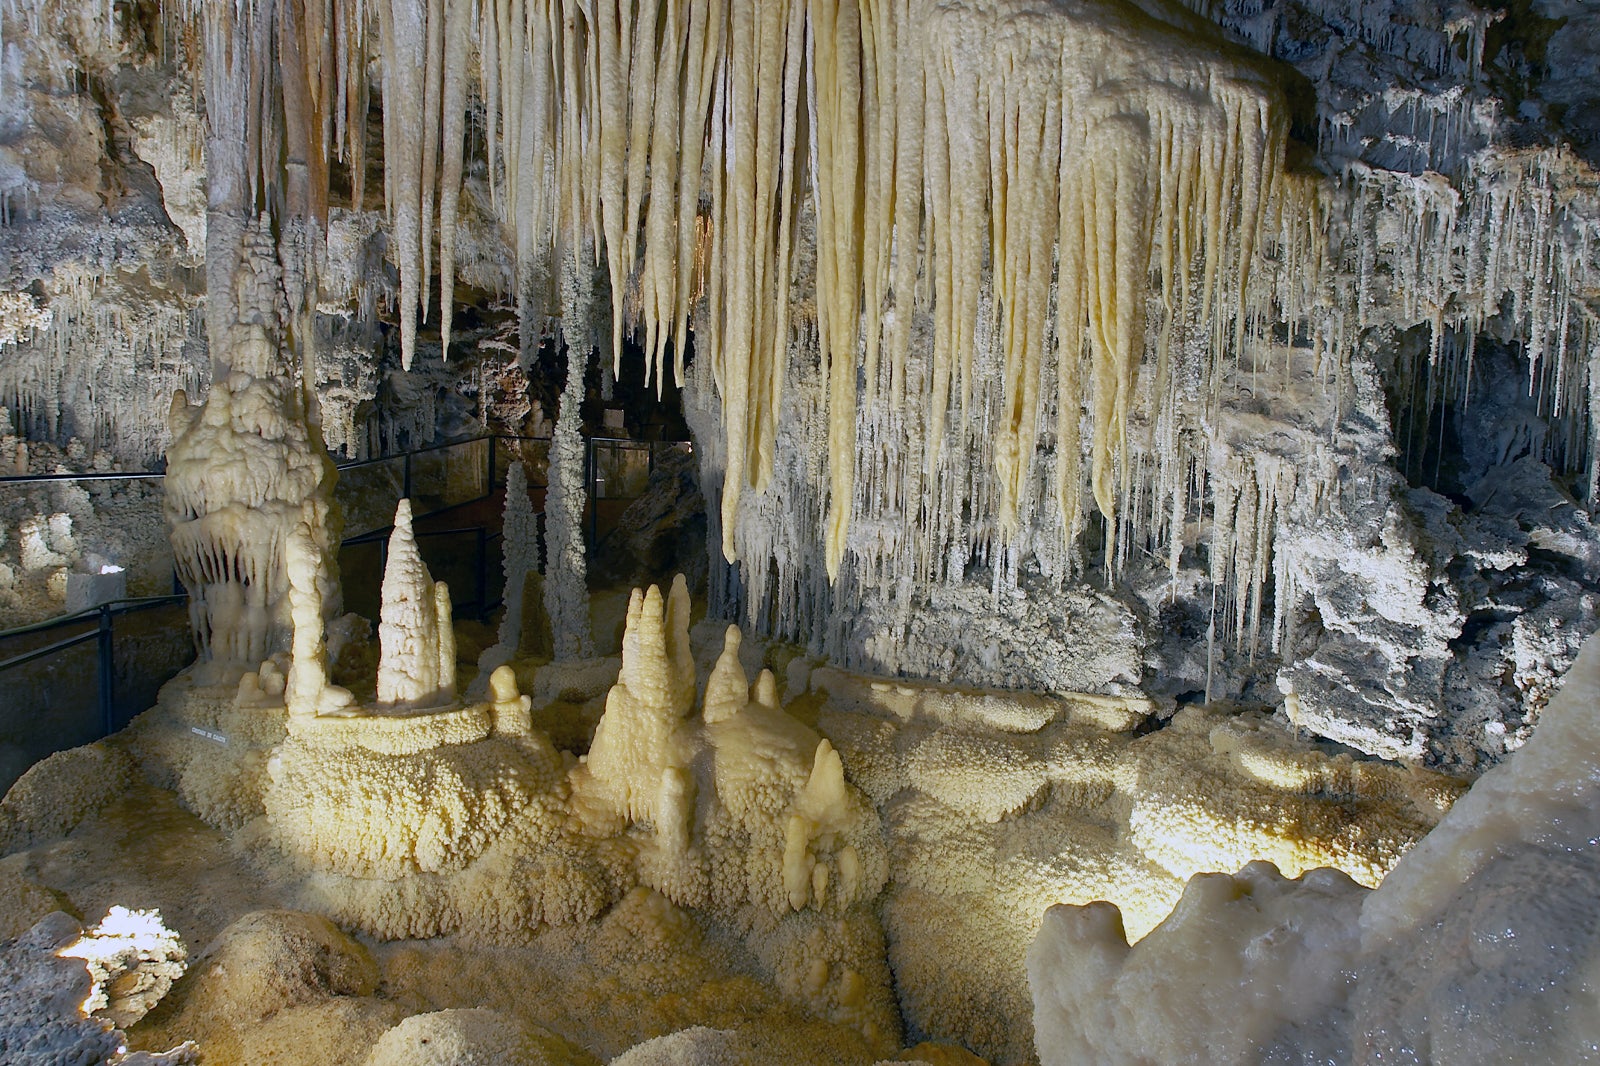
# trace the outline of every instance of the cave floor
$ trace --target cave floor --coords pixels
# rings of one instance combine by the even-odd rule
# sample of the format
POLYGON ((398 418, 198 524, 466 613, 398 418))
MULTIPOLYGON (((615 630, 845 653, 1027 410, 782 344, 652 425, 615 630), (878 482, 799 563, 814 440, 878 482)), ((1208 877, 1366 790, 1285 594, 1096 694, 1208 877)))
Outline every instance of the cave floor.
MULTIPOLYGON (((780 1054, 798 1038, 824 1057, 813 1061, 872 1063, 878 1056, 851 1030, 812 1020, 750 974, 756 968, 736 939, 719 935, 681 911, 674 922, 641 922, 628 905, 621 905, 595 926, 537 927, 516 942, 487 942, 449 937, 384 942, 360 938, 378 966, 379 984, 363 1006, 383 1020, 448 1009, 483 1007, 561 1034, 603 1062, 646 1040, 693 1026, 743 1030, 751 1049, 780 1054), (671 943, 654 942, 665 927, 671 943)), ((183 809, 174 793, 141 783, 120 794, 67 835, 0 859, 0 882, 44 887, 54 904, 90 925, 114 906, 159 911, 163 924, 180 935, 191 954, 191 970, 155 1011, 129 1030, 129 1047, 160 1050, 196 1039, 205 1062, 336 1064, 365 1062, 374 1034, 369 1026, 328 1027, 325 1014, 304 1014, 298 1039, 292 1026, 261 1025, 255 1035, 212 1031, 220 1019, 189 1009, 199 983, 229 979, 205 965, 202 951, 236 920, 254 911, 294 907, 294 878, 284 867, 239 853, 226 836, 183 809)), ((0 928, 8 935, 19 933, 51 907, 39 894, 0 891, 0 928)), ((263 999, 258 1009, 271 1014, 273 1005, 263 999)))

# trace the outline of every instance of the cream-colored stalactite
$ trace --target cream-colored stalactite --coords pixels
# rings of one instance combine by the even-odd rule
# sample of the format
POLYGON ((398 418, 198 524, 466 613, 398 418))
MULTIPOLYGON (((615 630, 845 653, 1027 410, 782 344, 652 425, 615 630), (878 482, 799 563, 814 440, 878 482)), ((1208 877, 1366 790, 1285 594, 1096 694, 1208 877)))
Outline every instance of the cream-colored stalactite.
MULTIPOLYGON (((492 184, 517 248, 519 291, 554 251, 592 241, 609 264, 614 359, 625 330, 643 328, 651 376, 660 385, 669 338, 680 366, 694 299, 690 263, 709 250, 698 339, 720 396, 726 456, 722 503, 725 556, 735 558, 740 496, 767 481, 792 337, 790 287, 801 170, 809 164, 817 228, 815 325, 826 373, 830 489, 824 536, 830 577, 842 566, 855 493, 858 374, 875 397, 881 347, 888 345, 892 398, 927 413, 922 476, 940 477, 948 419, 972 420, 977 327, 986 286, 993 289, 1005 393, 995 432, 997 524, 1003 541, 1017 531, 1053 374, 1057 463, 1055 493, 1069 540, 1080 530, 1083 489, 1113 524, 1133 489, 1125 439, 1142 364, 1159 407, 1191 321, 1210 337, 1207 385, 1246 337, 1248 278, 1281 163, 1285 129, 1278 89, 1246 63, 1197 43, 1185 15, 1089 5, 1037 10, 1016 0, 931 6, 908 0, 764 0, 740 5, 714 0, 430 0, 388 0, 381 6, 387 96, 428 112, 422 124, 386 121, 387 178, 402 276, 403 348, 409 362, 421 281, 427 273, 430 197, 450 216, 459 204, 459 62, 468 38, 458 18, 477 6, 492 184), (933 354, 920 394, 907 396, 910 329, 921 283, 931 299, 933 354), (1161 321, 1144 321, 1153 277, 1161 321)), ((442 297, 448 300, 454 261, 453 218, 438 220, 442 297)))
POLYGON ((382 36, 384 87, 385 188, 400 280, 400 319, 403 367, 409 370, 414 355, 416 339, 416 311, 421 293, 423 256, 422 237, 423 124, 413 118, 424 113, 427 47, 426 9, 416 0, 388 0, 383 5, 382 36))
POLYGON ((677 254, 672 267, 680 277, 675 291, 673 336, 675 383, 681 386, 684 380, 684 357, 691 302, 695 297, 686 275, 694 261, 701 188, 701 170, 704 163, 712 97, 725 22, 723 0, 705 0, 697 3, 684 0, 688 10, 688 33, 685 44, 686 66, 682 89, 681 123, 678 139, 682 161, 678 182, 677 225, 677 254))
MULTIPOLYGON (((633 271, 637 256, 641 211, 646 190, 646 166, 650 162, 658 79, 678 65, 679 55, 675 50, 662 57, 658 39, 659 22, 672 17, 671 0, 664 5, 656 0, 641 0, 631 23, 624 60, 629 62, 626 189, 621 246, 611 245, 609 251, 612 262, 620 265, 625 277, 633 271)), ((621 311, 623 288, 613 285, 614 327, 613 372, 620 372, 621 339, 624 316, 621 311)), ((670 87, 665 83, 660 86, 663 93, 670 87)), ((653 264, 646 264, 648 274, 653 264)))
POLYGON ((857 4, 815 0, 809 6, 813 43, 812 98, 817 130, 812 164, 817 220, 817 309, 821 352, 828 391, 828 449, 831 486, 824 539, 829 580, 837 579, 853 505, 855 438, 862 255, 861 153, 862 149, 863 66, 874 58, 863 54, 861 14, 857 4))
POLYGON ((973 251, 987 235, 1004 351, 1006 407, 997 442, 1001 534, 1015 530, 1017 504, 1030 466, 1041 374, 1048 264, 1030 258, 1058 224, 1056 351, 1058 434, 1057 498, 1069 539, 1078 527, 1081 457, 1076 444, 1085 403, 1090 414, 1089 479, 1097 506, 1111 518, 1131 488, 1122 447, 1140 365, 1148 349, 1144 319, 1146 279, 1157 268, 1169 312, 1159 337, 1154 396, 1166 395, 1171 319, 1184 319, 1197 299, 1199 317, 1212 325, 1214 360, 1236 350, 1242 338, 1244 289, 1285 131, 1274 90, 1245 70, 1237 83, 1230 68, 1184 46, 1170 28, 1124 13, 1085 11, 1068 32, 1054 16, 992 20, 952 7, 947 21, 932 27, 926 49, 926 173, 935 319, 929 473, 937 467, 947 406, 966 418, 981 262, 973 251), (1191 260, 1199 262, 1200 285, 1188 285, 1191 260), (1039 110, 1059 111, 1060 138, 1050 117, 1039 110), (1087 377, 1079 358, 1087 347, 1087 377))
POLYGON ((889 285, 895 196, 897 66, 899 54, 892 0, 862 0, 860 14, 862 63, 861 96, 863 163, 861 190, 861 330, 863 349, 862 363, 868 400, 875 396, 882 339, 882 309, 889 285))
POLYGON ((438 237, 439 246, 440 322, 442 352, 447 359, 451 339, 454 299, 456 232, 463 172, 466 101, 466 83, 473 18, 473 0, 447 0, 441 100, 442 115, 438 237))
MULTIPOLYGON (((646 328, 645 355, 646 386, 654 379, 659 396, 664 386, 664 347, 669 340, 676 313, 677 264, 671 257, 677 248, 676 229, 678 166, 682 105, 681 70, 687 50, 688 15, 681 0, 668 0, 661 22, 658 52, 663 58, 651 102, 648 162, 649 176, 648 210, 644 219, 644 259, 640 271, 640 301, 646 328)), ((640 155, 638 184, 642 186, 645 154, 640 155)))
MULTIPOLYGON (((448 350, 455 267, 455 241, 464 145, 465 89, 474 0, 382 0, 378 3, 383 81, 385 191, 400 278, 399 312, 403 366, 408 370, 414 357, 418 313, 426 316, 435 242, 439 250, 442 318, 441 335, 448 350)), ((498 68, 495 75, 504 81, 505 72, 498 68)))
MULTIPOLYGON (((626 282, 633 264, 625 255, 634 248, 634 240, 624 231, 628 215, 629 87, 635 0, 598 0, 592 5, 598 46, 598 77, 599 109, 591 118, 598 125, 600 181, 599 206, 613 300, 613 359, 619 359, 623 324, 621 311, 626 282)), ((643 0, 643 6, 654 6, 654 0, 643 0)))
POLYGON ((706 347, 715 361, 726 430, 727 460, 722 502, 725 557, 735 559, 734 532, 738 501, 746 484, 761 488, 770 472, 777 411, 781 401, 788 340, 788 261, 793 252, 794 139, 798 134, 804 5, 780 0, 768 3, 730 6, 721 93, 721 140, 713 143, 713 156, 725 162, 714 209, 718 212, 715 236, 720 246, 712 271, 706 347))
POLYGON ((1004 406, 994 443, 994 460, 1001 487, 998 519, 1001 536, 1009 541, 1019 528, 1018 503, 1025 492, 1038 431, 1039 384, 1046 348, 1052 262, 1059 206, 1057 190, 1061 131, 1060 100, 1058 94, 1040 91, 1022 56, 1002 56, 1003 76, 989 84, 990 137, 992 222, 990 228, 995 297, 1000 310, 1005 388, 1004 406))
MULTIPOLYGON (((892 210, 894 319, 888 341, 891 364, 891 398, 896 407, 903 403, 915 289, 923 261, 922 234, 925 77, 918 23, 910 17, 915 0, 894 0, 890 22, 895 50, 895 70, 893 82, 893 205, 892 210)), ((880 89, 880 107, 888 109, 888 94, 880 89)), ((888 234, 887 226, 880 231, 880 240, 888 234)), ((888 144, 883 144, 879 151, 888 151, 888 144)))

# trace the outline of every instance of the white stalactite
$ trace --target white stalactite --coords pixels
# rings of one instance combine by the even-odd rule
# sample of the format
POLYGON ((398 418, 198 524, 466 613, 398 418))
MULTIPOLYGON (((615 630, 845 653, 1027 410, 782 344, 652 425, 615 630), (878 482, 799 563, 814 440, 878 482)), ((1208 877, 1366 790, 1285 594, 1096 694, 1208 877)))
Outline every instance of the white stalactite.
MULTIPOLYGON (((825 407, 796 413, 827 425, 807 463, 826 462, 827 490, 812 519, 830 580, 848 567, 927 580, 976 560, 1039 551, 1071 558, 1092 509, 1105 518, 1105 563, 1114 573, 1140 549, 1176 560, 1190 516, 1208 507, 1205 487, 1229 480, 1200 443, 1230 368, 1252 363, 1265 322, 1286 322, 1338 368, 1367 325, 1371 278, 1394 269, 1408 314, 1435 324, 1436 343, 1451 326, 1472 331, 1506 308, 1529 343, 1530 384, 1559 416, 1582 412, 1597 333, 1576 295, 1593 282, 1594 230, 1553 197, 1543 152, 1502 160, 1457 184, 1350 167, 1345 177, 1355 248, 1329 247, 1330 198, 1311 181, 1283 174, 1286 116, 1277 80, 1176 3, 1133 7, 1078 3, 761 0, 433 0, 387 0, 381 5, 388 99, 445 111, 385 129, 406 331, 427 271, 424 206, 437 197, 441 298, 449 299, 461 108, 456 77, 468 40, 460 18, 476 17, 491 186, 516 252, 524 320, 535 329, 560 261, 582 250, 607 266, 614 361, 624 334, 642 331, 650 379, 662 384, 669 341, 680 382, 689 322, 718 403, 721 544, 728 559, 761 555, 739 515, 772 478, 786 379, 804 357, 821 361, 825 407), (914 533, 879 536, 874 515, 920 514, 914 533), (796 247, 815 245, 815 275, 796 276, 796 247), (988 466, 968 460, 971 440, 992 442, 988 466), (916 440, 890 444, 891 424, 917 426, 916 440), (1399 216, 1403 240, 1393 244, 1383 229, 1399 216), (1038 544, 1047 526, 1062 546, 1038 544)), ((1254 603, 1256 557, 1222 569, 1248 586, 1229 602, 1254 603)))

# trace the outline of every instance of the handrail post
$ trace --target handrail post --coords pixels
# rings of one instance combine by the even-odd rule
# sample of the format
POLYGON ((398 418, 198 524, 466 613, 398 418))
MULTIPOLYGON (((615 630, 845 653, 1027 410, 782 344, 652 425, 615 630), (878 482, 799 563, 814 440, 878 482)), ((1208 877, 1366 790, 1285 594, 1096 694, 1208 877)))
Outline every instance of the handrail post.
POLYGON ((98 647, 98 678, 99 700, 103 735, 108 736, 115 731, 113 691, 114 650, 112 614, 109 604, 101 604, 99 614, 98 647))
POLYGON ((478 620, 483 621, 488 615, 487 592, 487 528, 481 525, 476 528, 476 541, 477 551, 476 560, 477 612, 478 620))

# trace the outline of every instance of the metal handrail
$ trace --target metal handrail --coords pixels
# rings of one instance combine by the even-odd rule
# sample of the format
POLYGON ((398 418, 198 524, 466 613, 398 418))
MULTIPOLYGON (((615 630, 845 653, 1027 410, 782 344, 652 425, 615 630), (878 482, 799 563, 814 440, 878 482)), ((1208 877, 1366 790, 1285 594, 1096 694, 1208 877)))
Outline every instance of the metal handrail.
MULTIPOLYGON (((26 625, 0 631, 0 641, 97 621, 95 628, 0 660, 0 673, 56 654, 92 640, 98 641, 97 668, 102 725, 107 736, 115 730, 113 673, 115 616, 187 601, 187 592, 161 596, 120 598, 84 610, 26 625)), ((396 454, 337 464, 340 471, 400 460, 405 461, 404 492, 409 497, 411 490, 411 456, 487 440, 486 494, 414 517, 418 520, 491 497, 494 491, 498 441, 550 441, 550 438, 503 434, 484 435, 434 444, 396 454)), ((475 578, 478 592, 474 604, 481 619, 500 602, 488 603, 487 543, 503 536, 503 532, 490 532, 484 524, 459 528, 417 531, 416 537, 476 534, 475 578)), ((656 449, 689 443, 680 441, 641 441, 630 438, 586 437, 586 480, 591 497, 598 502, 596 445, 649 450, 650 465, 653 470, 656 449)), ((100 472, 29 475, 0 477, 0 486, 82 480, 164 479, 166 471, 124 472, 100 472)), ((393 525, 345 539, 340 547, 384 542, 393 525)), ((597 509, 593 507, 590 518, 590 545, 597 535, 597 509)))
POLYGON ((0 673, 55 654, 92 640, 97 642, 97 665, 98 701, 103 733, 108 736, 115 731, 115 695, 113 681, 114 651, 114 617, 162 605, 176 604, 187 599, 186 594, 113 600, 67 616, 0 632, 0 639, 47 631, 98 619, 98 625, 89 631, 0 660, 0 673))
POLYGON ((599 503, 601 499, 615 500, 634 499, 639 497, 603 497, 598 486, 605 480, 600 477, 598 452, 602 446, 615 450, 647 450, 647 474, 654 474, 658 449, 668 449, 685 445, 693 446, 691 441, 653 441, 630 438, 600 437, 589 437, 585 439, 584 468, 584 477, 591 501, 585 533, 587 547, 591 552, 598 547, 599 503))
MULTIPOLYGON (((441 442, 380 456, 336 462, 336 467, 341 471, 389 462, 415 455, 485 441, 491 442, 491 449, 496 441, 551 441, 550 437, 537 437, 508 434, 482 434, 482 435, 441 442)), ((165 470, 145 471, 98 471, 0 476, 0 485, 74 481, 163 479, 168 475, 165 470)))
POLYGON ((164 470, 158 471, 95 471, 80 473, 67 473, 24 475, 16 475, 0 477, 0 485, 73 481, 129 480, 144 479, 163 479, 167 476, 164 470))
MULTIPOLYGON (((132 597, 110 600, 78 612, 0 631, 0 641, 37 632, 43 632, 88 620, 100 614, 109 607, 115 614, 130 613, 164 604, 180 602, 188 598, 186 592, 168 595, 148 597, 132 597)), ((0 670, 5 670, 12 660, 0 660, 0 670)))

